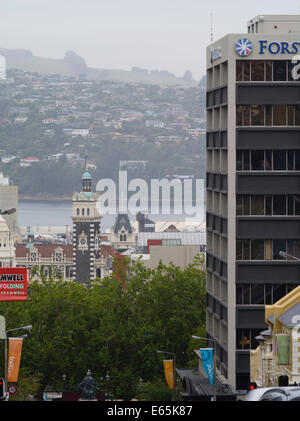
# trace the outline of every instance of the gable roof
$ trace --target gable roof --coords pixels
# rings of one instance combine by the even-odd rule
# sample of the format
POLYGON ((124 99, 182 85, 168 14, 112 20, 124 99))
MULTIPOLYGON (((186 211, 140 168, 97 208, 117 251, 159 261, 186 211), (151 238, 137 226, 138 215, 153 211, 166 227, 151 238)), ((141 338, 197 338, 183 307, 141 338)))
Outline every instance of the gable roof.
POLYGON ((132 233, 132 227, 129 218, 127 214, 118 214, 116 218, 116 221, 114 227, 114 233, 116 234, 124 227, 127 232, 132 233))

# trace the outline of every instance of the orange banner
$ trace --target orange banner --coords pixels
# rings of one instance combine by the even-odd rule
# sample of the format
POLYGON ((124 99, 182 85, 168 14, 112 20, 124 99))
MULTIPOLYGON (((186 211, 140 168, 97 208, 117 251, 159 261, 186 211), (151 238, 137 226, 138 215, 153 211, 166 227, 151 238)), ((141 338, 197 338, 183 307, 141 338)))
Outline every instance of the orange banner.
POLYGON ((175 385, 174 373, 173 364, 173 360, 165 360, 163 361, 165 377, 169 388, 173 390, 175 385))
POLYGON ((8 357, 7 376, 7 382, 18 382, 18 378, 21 356, 23 340, 22 338, 9 338, 9 353, 8 357))

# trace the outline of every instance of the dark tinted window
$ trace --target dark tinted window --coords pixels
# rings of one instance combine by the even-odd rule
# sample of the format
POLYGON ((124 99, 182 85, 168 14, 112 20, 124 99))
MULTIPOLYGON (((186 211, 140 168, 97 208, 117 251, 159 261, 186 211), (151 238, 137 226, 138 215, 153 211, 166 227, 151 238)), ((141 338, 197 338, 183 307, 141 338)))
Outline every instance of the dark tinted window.
POLYGON ((272 61, 267 61, 265 62, 266 68, 266 81, 272 81, 272 61))
POLYGON ((241 171, 243 169, 242 164, 242 151, 237 151, 236 156, 236 169, 237 171, 241 171))
POLYGON ((251 287, 251 304, 264 304, 264 285, 262 284, 252 284, 251 287))
POLYGON ((243 62, 244 66, 244 81, 249 81, 250 79, 250 61, 245 61, 243 62))
POLYGON ((268 305, 272 304, 273 300, 272 302, 272 285, 270 284, 266 284, 265 287, 265 304, 268 305))
POLYGON ((300 124, 300 106, 298 105, 296 105, 295 108, 295 125, 299 126, 300 124))
POLYGON ((243 81, 243 61, 241 60, 237 60, 236 63, 236 80, 239 81, 243 81))
POLYGON ((253 60, 251 64, 251 80, 254 81, 264 81, 264 61, 258 60, 253 60))
POLYGON ((242 126, 243 124, 243 106, 237 106, 236 113, 236 125, 238 126, 242 126))
POLYGON ((273 215, 286 215, 286 196, 282 195, 278 195, 273 196, 273 215))
POLYGON ((284 258, 280 256, 279 252, 281 251, 286 252, 286 240, 273 240, 273 260, 280 260, 284 259, 284 258))
POLYGON ((287 79, 287 75, 286 62, 284 61, 277 61, 277 60, 273 62, 273 80, 276 81, 286 81, 287 79))
POLYGON ((251 108, 251 125, 254 126, 263 126, 264 124, 264 106, 262 105, 252 105, 251 108))
POLYGON ((264 240, 252 240, 251 243, 251 259, 254 260, 263 260, 264 258, 264 240))
POLYGON ((264 215, 264 196, 254 195, 251 198, 251 215, 264 215))
POLYGON ((252 151, 251 154, 251 169, 255 171, 260 170, 264 170, 264 151, 252 151))
POLYGON ((300 170, 300 151, 295 151, 295 170, 300 170))
POLYGON ((286 151, 278 150, 274 150, 273 153, 273 169, 276 170, 286 170, 286 151))
POLYGON ((285 126, 287 123, 287 110, 286 105, 280 105, 282 104, 278 105, 273 105, 273 125, 276 126, 285 126))
POLYGON ((240 285, 239 284, 236 288, 236 304, 243 304, 243 287, 240 285))
POLYGON ((275 303, 279 300, 286 295, 286 286, 284 283, 283 285, 279 284, 273 284, 273 303, 275 303))

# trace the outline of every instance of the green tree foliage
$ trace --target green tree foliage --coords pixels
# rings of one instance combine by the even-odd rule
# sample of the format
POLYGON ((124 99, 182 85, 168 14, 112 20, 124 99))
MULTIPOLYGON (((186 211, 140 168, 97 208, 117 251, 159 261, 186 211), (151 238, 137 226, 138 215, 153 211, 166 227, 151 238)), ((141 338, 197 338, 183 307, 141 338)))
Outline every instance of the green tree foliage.
MULTIPOLYGON (((196 334, 205 322, 205 273, 203 269, 203 258, 198 257, 194 263, 183 270, 172 264, 168 266, 161 264, 155 269, 147 269, 141 262, 137 262, 128 267, 127 272, 121 272, 127 278, 121 282, 119 274, 87 285, 45 277, 30 283, 30 299, 26 302, 0 303, 0 314, 6 318, 8 329, 30 324, 33 326, 32 332, 24 341, 21 365, 30 378, 38 379, 30 391, 30 386, 25 384, 26 394, 41 394, 47 385, 54 385, 58 390, 62 390, 62 375, 66 373, 68 389, 77 390, 79 384, 89 368, 97 383, 109 373, 110 377, 109 386, 110 392, 117 398, 132 399, 138 391, 140 377, 145 382, 155 383, 164 379, 162 356, 156 353, 158 349, 175 353, 177 366, 187 366, 193 355, 188 352, 192 334, 196 334)), ((24 385, 20 381, 20 390, 24 385)))

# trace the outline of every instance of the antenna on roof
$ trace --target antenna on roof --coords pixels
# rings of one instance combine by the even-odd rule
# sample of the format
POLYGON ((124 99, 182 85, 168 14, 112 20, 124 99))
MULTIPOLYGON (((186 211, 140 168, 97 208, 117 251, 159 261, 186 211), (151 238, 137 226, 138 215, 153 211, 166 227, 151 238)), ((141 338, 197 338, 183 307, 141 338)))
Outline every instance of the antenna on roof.
POLYGON ((85 159, 85 171, 87 171, 87 163, 88 155, 86 150, 85 159))
POLYGON ((211 42, 213 42, 214 38, 214 34, 213 19, 213 13, 211 13, 211 42))

